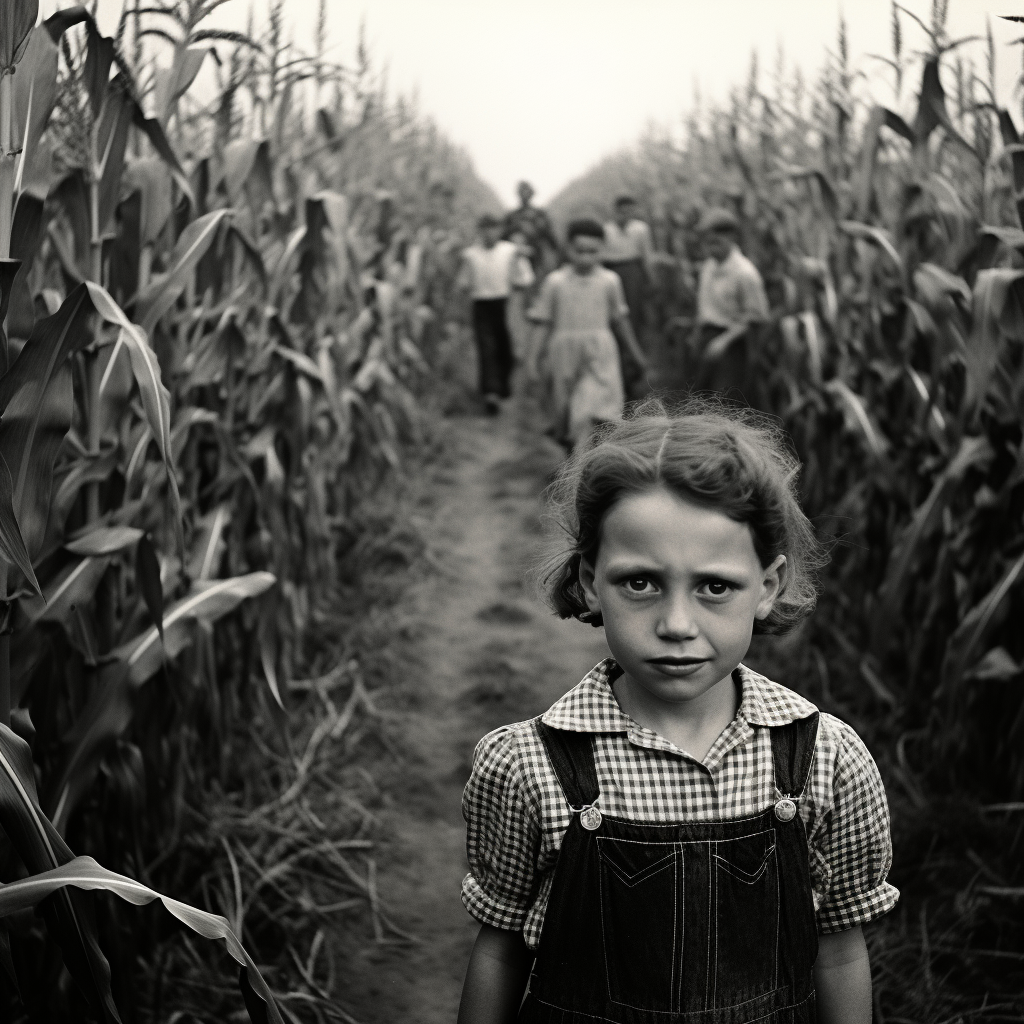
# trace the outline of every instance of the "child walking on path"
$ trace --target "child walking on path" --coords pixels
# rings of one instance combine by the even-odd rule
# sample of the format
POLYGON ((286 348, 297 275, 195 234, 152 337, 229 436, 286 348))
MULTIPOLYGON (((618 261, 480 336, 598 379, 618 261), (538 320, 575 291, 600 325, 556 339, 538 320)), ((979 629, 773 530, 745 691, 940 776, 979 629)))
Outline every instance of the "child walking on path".
POLYGON ((480 241, 464 250, 459 284, 472 296, 472 324, 478 359, 479 389, 489 413, 497 413, 500 407, 498 399, 510 396, 510 379, 514 363, 514 356, 508 321, 508 299, 513 288, 528 286, 534 279, 528 260, 513 242, 500 239, 501 223, 495 216, 484 215, 478 223, 480 241))
POLYGON ((537 326, 530 362, 530 375, 536 377, 543 362, 551 392, 556 438, 570 449, 580 444, 597 424, 621 418, 624 402, 623 382, 617 337, 641 368, 646 364, 632 329, 620 279, 615 273, 598 265, 605 231, 597 221, 586 219, 571 222, 567 233, 569 264, 548 275, 529 317, 537 326))
POLYGON ((812 611, 823 555, 795 497, 796 465, 777 430, 752 417, 693 404, 677 417, 650 401, 630 418, 603 428, 565 466, 554 490, 553 512, 567 543, 544 577, 549 599, 558 614, 603 626, 611 655, 538 719, 499 728, 480 741, 463 801, 470 870, 463 883, 463 904, 482 924, 465 982, 458 1024, 587 1024, 870 1024, 872 1009, 870 971, 861 926, 893 908, 899 893, 885 881, 892 860, 887 803, 875 763, 854 730, 796 693, 742 665, 753 633, 785 633, 812 611))

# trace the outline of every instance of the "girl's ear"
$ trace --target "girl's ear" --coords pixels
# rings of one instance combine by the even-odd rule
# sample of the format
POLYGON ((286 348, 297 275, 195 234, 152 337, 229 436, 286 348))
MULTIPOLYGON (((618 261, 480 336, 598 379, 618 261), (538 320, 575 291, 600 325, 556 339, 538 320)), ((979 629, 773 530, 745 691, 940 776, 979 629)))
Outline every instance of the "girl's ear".
POLYGON ((769 615, 776 600, 784 587, 788 568, 786 556, 780 554, 774 560, 764 571, 762 582, 762 593, 755 614, 755 619, 762 620, 769 615))
POLYGON ((592 612, 600 612, 600 603, 595 586, 595 568, 586 558, 581 558, 579 566, 579 581, 584 594, 588 609, 592 612))

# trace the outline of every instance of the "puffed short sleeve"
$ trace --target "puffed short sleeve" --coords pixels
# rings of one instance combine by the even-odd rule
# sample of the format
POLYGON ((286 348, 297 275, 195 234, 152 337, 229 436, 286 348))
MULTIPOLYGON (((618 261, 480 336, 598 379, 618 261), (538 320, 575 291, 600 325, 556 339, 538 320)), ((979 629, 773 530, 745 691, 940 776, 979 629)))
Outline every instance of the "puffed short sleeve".
POLYGON ((857 733, 843 722, 840 726, 840 742, 833 773, 833 804, 827 823, 810 842, 811 870, 818 898, 817 923, 820 933, 840 932, 868 922, 892 909, 899 897, 898 890, 886 881, 892 862, 889 813, 884 788, 875 762, 857 733))
POLYGON ((482 923, 510 931, 521 930, 535 895, 536 865, 540 842, 540 827, 536 809, 528 794, 514 727, 506 727, 486 735, 475 748, 473 771, 464 791, 462 806, 467 828, 467 854, 470 869, 462 884, 462 900, 468 912, 482 923))

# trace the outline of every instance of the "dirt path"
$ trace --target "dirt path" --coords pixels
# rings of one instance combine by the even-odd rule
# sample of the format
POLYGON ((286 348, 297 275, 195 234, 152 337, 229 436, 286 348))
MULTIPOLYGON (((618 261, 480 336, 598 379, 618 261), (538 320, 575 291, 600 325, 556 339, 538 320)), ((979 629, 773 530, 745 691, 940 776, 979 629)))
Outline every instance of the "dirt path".
POLYGON ((395 615, 414 624, 414 639, 408 642, 409 676, 396 682, 388 698, 396 715, 390 735, 405 757, 380 782, 389 798, 381 815, 378 864, 381 896, 396 922, 419 938, 416 944, 367 944, 349 952, 340 998, 360 1024, 454 1024, 465 968, 476 930, 459 899, 460 881, 466 869, 461 797, 477 739, 495 726, 539 714, 605 654, 601 634, 578 623, 559 621, 534 599, 522 576, 539 545, 538 498, 560 456, 556 447, 528 427, 523 411, 511 408, 495 419, 472 417, 448 420, 450 463, 434 470, 420 527, 430 544, 434 572, 411 588, 395 615))

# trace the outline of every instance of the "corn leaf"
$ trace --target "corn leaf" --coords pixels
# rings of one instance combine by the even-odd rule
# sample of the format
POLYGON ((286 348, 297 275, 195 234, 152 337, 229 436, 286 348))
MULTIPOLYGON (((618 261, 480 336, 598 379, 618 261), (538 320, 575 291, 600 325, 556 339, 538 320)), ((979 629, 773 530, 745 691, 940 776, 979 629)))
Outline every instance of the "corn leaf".
POLYGON ((144 535, 142 530, 126 526, 104 527, 93 529, 64 545, 68 551, 81 556, 96 557, 115 554, 136 544, 144 535))
POLYGON ((156 156, 131 161, 126 168, 124 178, 127 188, 138 190, 141 198, 139 232, 139 244, 143 246, 154 243, 169 219, 173 209, 171 173, 164 160, 156 156))
POLYGON ((65 833, 70 816, 93 784, 101 761, 105 753, 130 725, 133 717, 133 687, 123 662, 104 666, 100 672, 98 683, 63 742, 67 752, 48 805, 52 807, 52 820, 54 827, 61 835, 65 833))
POLYGON ((233 206, 241 205, 245 197, 242 192, 248 192, 250 201, 247 205, 258 215, 265 203, 273 201, 272 174, 269 145, 266 140, 248 139, 234 139, 226 145, 223 152, 221 180, 233 206))
POLYGON ((110 556, 83 558, 66 566, 45 586, 43 599, 28 599, 25 603, 25 610, 31 623, 42 621, 60 622, 67 627, 77 608, 87 606, 110 562, 110 556))
POLYGON ((199 520, 196 536, 187 568, 190 578, 194 580, 208 580, 213 579, 224 547, 224 533, 231 520, 231 510, 229 505, 225 503, 217 506, 199 520))
POLYGON ((233 610, 242 600, 260 595, 275 584, 275 576, 266 572, 253 572, 244 576, 203 584, 193 584, 193 592, 176 602, 165 614, 163 649, 155 626, 112 652, 113 656, 127 664, 132 682, 136 685, 144 684, 159 668, 164 655, 174 657, 191 642, 190 627, 196 620, 211 622, 233 610))
POLYGON ((0 263, 0 343, 0 376, 6 373, 8 369, 6 362, 8 350, 5 322, 10 302, 21 266, 21 261, 17 259, 2 259, 0 263))
POLYGON ((10 371, 0 379, 0 450, 10 469, 13 485, 13 506, 30 558, 37 554, 43 543, 49 511, 54 462, 71 422, 73 407, 73 388, 68 356, 92 340, 92 310, 84 286, 80 286, 65 301, 57 313, 38 322, 10 371))
POLYGON ((867 412, 862 398, 851 390, 842 380, 832 379, 825 383, 824 390, 834 397, 843 415, 847 430, 862 437, 869 452, 877 459, 884 459, 889 447, 887 439, 878 431, 867 412))
MULTIPOLYGON (((82 487, 90 483, 98 483, 107 480, 118 465, 118 454, 116 449, 110 449, 95 456, 90 454, 78 459, 64 467, 66 473, 61 480, 51 501, 46 537, 57 536, 58 540, 54 547, 59 546, 68 515, 82 487)), ((43 552, 49 549, 44 546, 43 552)))
POLYGON ((106 890, 139 907, 157 900, 176 918, 198 934, 206 938, 223 941, 228 952, 243 968, 249 984, 265 1006, 268 1020, 274 1024, 284 1023, 270 990, 259 971, 224 917, 206 912, 163 895, 134 880, 105 869, 90 857, 78 857, 64 865, 20 881, 0 886, 0 916, 5 916, 36 905, 39 901, 68 886, 89 890, 106 890))
POLYGON ((209 51, 204 48, 191 47, 185 48, 180 47, 175 49, 171 67, 166 69, 157 69, 156 78, 155 99, 158 119, 165 128, 180 99, 195 80, 209 51))
POLYGON ((880 659, 894 640, 892 634, 892 624, 901 621, 901 609, 913 577, 915 562, 921 545, 940 524, 943 510, 969 470, 988 466, 994 457, 994 453, 986 437, 967 436, 962 439, 956 452, 934 483, 926 500, 916 509, 908 527, 892 554, 880 592, 881 599, 874 617, 872 632, 872 649, 880 659))
POLYGON ((24 56, 13 79, 12 133, 18 141, 20 149, 15 175, 15 193, 27 191, 44 199, 48 189, 50 162, 47 151, 41 146, 42 136, 56 103, 57 95, 58 53, 57 43, 43 24, 32 30, 24 56))
POLYGON ((192 185, 172 148, 161 124, 156 118, 147 118, 139 105, 133 101, 133 124, 147 136, 155 151, 167 166, 179 189, 194 208, 195 200, 192 185))
POLYGON ((274 347, 274 353, 284 359, 305 375, 321 384, 324 384, 323 376, 320 368, 311 358, 300 352, 279 345, 274 347))
POLYGON ((40 588, 13 508, 13 485, 10 470, 0 451, 0 556, 20 570, 34 590, 39 594, 40 588))
POLYGON ((101 235, 111 234, 114 228, 114 214, 120 199, 122 174, 124 167, 128 130, 132 120, 134 102, 131 97, 127 80, 121 75, 117 75, 107 88, 100 117, 94 133, 95 148, 92 155, 92 172, 98 184, 98 222, 101 235))
POLYGON ((886 127, 910 142, 914 143, 914 133, 900 116, 887 108, 876 106, 871 111, 865 126, 857 177, 855 207, 857 216, 863 219, 870 217, 874 187, 874 175, 877 158, 880 128, 886 127))
POLYGON ((136 552, 136 583, 155 626, 163 639, 164 594, 161 580, 159 559, 149 537, 144 534, 139 540, 136 552))
POLYGON ((1024 320, 1020 313, 1021 307, 1018 293, 1024 294, 1024 272, 1001 268, 979 271, 974 289, 972 330, 965 355, 966 367, 966 385, 963 403, 964 411, 969 414, 975 411, 984 399, 999 356, 1004 328, 1011 337, 1019 337, 1024 328, 1024 320))
POLYGON ((883 229, 867 224, 847 220, 840 222, 839 226, 842 231, 854 237, 861 238, 878 246, 889 258, 899 273, 901 278, 906 286, 906 269, 902 258, 897 251, 888 232, 883 229))
POLYGON ((205 336, 198 344, 189 373, 186 389, 223 381, 230 365, 239 365, 244 359, 246 351, 246 339, 236 322, 237 309, 230 307, 223 315, 221 321, 216 330, 205 336))
POLYGON ((170 309, 184 291, 190 276, 215 239, 219 227, 226 217, 231 215, 231 210, 221 209, 207 214, 193 222, 183 231, 169 258, 169 269, 166 275, 155 281, 139 295, 136 304, 135 314, 144 330, 150 335, 162 316, 170 309))
POLYGON ((84 21, 87 27, 87 47, 83 78, 90 103, 93 118, 98 121, 102 118, 104 106, 110 81, 110 72, 114 59, 115 42, 111 37, 103 36, 91 15, 83 12, 84 16, 78 20, 84 21))
POLYGON ((973 663, 977 651, 986 640, 1002 612, 1004 603, 1024 576, 1024 553, 1009 565, 998 582, 978 604, 971 608, 949 640, 943 665, 941 689, 949 695, 964 677, 967 667, 973 663))
MULTIPOLYGON (((35 874, 57 868, 73 860, 75 856, 41 811, 36 791, 35 774, 31 752, 26 742, 5 725, 0 724, 0 826, 30 873, 35 874)), ((41 894, 46 897, 41 907, 49 932, 61 948, 65 965, 87 999, 94 1013, 106 1024, 121 1021, 111 995, 109 966, 98 945, 90 901, 81 899, 64 891, 41 894)))
POLYGON ((118 325, 121 329, 117 344, 128 348, 132 370, 138 385, 146 418, 165 464, 171 499, 171 513, 174 523, 179 550, 183 550, 184 544, 181 517, 180 498, 171 450, 170 425, 170 395, 161 378, 159 363, 142 328, 131 322, 105 289, 92 282, 86 282, 88 293, 97 312, 105 321, 118 325))

